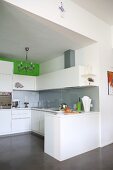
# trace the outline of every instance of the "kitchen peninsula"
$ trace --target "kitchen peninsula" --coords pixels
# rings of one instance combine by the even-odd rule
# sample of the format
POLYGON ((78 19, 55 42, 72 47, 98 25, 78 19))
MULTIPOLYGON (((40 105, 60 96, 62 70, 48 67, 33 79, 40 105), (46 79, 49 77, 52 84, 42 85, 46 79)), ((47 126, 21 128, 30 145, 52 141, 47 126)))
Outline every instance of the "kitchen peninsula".
POLYGON ((99 112, 91 112, 87 113, 82 113, 71 115, 57 114, 55 115, 47 113, 45 116, 45 134, 44 149, 45 153, 46 153, 58 160, 61 161, 68 159, 77 155, 81 154, 99 147, 99 112))

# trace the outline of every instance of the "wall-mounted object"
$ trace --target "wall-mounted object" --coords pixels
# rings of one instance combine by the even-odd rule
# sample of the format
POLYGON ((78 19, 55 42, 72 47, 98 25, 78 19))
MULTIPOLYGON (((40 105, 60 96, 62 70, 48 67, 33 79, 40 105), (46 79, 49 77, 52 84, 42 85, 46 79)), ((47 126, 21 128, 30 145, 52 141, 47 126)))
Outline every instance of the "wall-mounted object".
POLYGON ((23 88, 24 87, 21 83, 17 82, 15 84, 16 89, 17 88, 23 88))
POLYGON ((108 93, 109 95, 113 95, 113 72, 109 71, 107 72, 108 82, 108 93))
POLYGON ((75 50, 72 50, 70 49, 64 52, 64 68, 69 68, 73 66, 75 66, 75 50))
POLYGON ((83 77, 85 82, 86 82, 87 85, 94 85, 96 76, 94 73, 93 75, 92 66, 88 65, 86 66, 85 66, 84 70, 84 74, 81 76, 83 77))
POLYGON ((85 74, 81 76, 85 78, 83 79, 86 81, 86 85, 88 82, 88 85, 93 85, 95 81, 95 76, 97 75, 93 74, 85 74))
POLYGON ((61 12, 64 12, 65 11, 63 5, 63 3, 61 1, 60 4, 59 8, 61 12))
POLYGON ((60 2, 59 7, 58 7, 60 11, 60 14, 61 18, 64 18, 64 14, 65 10, 64 7, 63 2, 60 2))

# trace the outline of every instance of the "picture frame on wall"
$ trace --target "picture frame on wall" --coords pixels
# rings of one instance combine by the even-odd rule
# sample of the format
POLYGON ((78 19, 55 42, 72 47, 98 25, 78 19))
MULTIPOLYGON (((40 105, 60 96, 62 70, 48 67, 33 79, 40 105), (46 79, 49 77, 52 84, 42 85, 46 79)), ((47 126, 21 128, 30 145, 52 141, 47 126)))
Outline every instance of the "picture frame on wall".
POLYGON ((109 71, 107 72, 108 82, 108 95, 113 95, 113 72, 109 71))

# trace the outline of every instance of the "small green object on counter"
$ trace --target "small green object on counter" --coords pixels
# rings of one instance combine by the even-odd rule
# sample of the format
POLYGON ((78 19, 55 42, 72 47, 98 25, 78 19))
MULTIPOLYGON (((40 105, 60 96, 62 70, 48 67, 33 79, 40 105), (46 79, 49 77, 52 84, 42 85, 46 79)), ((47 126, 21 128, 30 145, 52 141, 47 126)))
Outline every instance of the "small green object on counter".
POLYGON ((81 112, 81 105, 82 105, 80 97, 79 98, 79 99, 77 103, 77 111, 80 112, 81 112))

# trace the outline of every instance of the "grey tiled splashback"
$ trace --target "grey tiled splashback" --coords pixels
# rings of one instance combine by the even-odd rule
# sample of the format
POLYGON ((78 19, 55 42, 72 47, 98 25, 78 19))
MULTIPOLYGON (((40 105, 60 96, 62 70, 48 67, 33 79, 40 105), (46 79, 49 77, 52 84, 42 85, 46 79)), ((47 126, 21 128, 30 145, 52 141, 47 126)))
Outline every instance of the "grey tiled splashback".
POLYGON ((25 101, 30 103, 29 104, 28 106, 31 107, 38 107, 39 97, 39 93, 34 91, 14 91, 13 94, 13 99, 19 99, 20 101, 20 107, 25 107, 24 103, 25 101))
POLYGON ((68 88, 64 89, 52 90, 40 91, 39 94, 39 99, 41 107, 53 107, 58 108, 61 103, 65 103, 69 105, 72 109, 73 108, 75 103, 78 101, 79 97, 81 98, 86 95, 90 97, 92 100, 93 108, 90 110, 95 111, 99 111, 99 88, 97 87, 86 87, 82 88, 68 88))
POLYGON ((61 103, 65 103, 69 105, 72 109, 74 105, 78 100, 80 96, 80 98, 81 98, 86 95, 90 97, 92 100, 93 108, 90 110, 95 111, 99 111, 99 88, 97 87, 86 87, 82 88, 68 88, 64 89, 48 90, 38 92, 24 91, 14 91, 13 95, 13 99, 19 99, 20 101, 20 107, 24 107, 24 103, 26 99, 29 103, 29 107, 36 107, 51 108, 58 108, 61 103))

